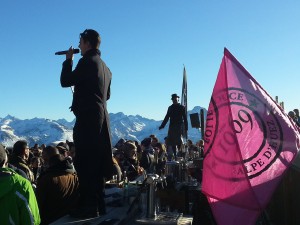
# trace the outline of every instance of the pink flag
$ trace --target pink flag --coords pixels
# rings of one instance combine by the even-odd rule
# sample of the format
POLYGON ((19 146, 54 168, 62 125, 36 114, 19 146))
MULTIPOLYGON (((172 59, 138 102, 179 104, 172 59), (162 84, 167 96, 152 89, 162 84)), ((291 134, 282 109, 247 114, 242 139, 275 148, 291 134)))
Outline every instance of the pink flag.
POLYGON ((222 62, 215 85, 207 114, 204 138, 205 142, 202 191, 207 197, 218 225, 251 225, 255 223, 259 215, 263 211, 284 174, 285 171, 298 153, 300 145, 299 141, 300 135, 295 125, 281 108, 234 57, 226 48, 222 62))

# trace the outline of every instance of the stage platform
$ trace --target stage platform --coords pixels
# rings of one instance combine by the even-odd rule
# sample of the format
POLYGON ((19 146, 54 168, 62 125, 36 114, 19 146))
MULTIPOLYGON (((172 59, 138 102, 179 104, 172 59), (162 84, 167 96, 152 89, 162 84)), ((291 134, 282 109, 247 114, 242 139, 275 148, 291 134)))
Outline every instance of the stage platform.
POLYGON ((75 219, 67 215, 63 217, 51 224, 52 225, 138 225, 142 224, 147 225, 155 225, 153 224, 162 225, 192 225, 192 216, 184 216, 180 215, 174 221, 174 218, 170 216, 164 215, 164 219, 159 219, 163 216, 161 216, 157 219, 147 219, 142 216, 137 210, 129 215, 127 213, 128 207, 108 207, 106 215, 100 217, 88 219, 81 220, 75 219))
MULTIPOLYGON (((87 219, 76 219, 71 217, 67 215, 50 224, 53 225, 129 225, 146 224, 151 225, 155 224, 168 225, 192 225, 192 216, 184 216, 181 214, 167 213, 163 212, 158 214, 156 219, 149 219, 145 217, 138 204, 129 204, 126 200, 124 203, 123 194, 123 190, 115 187, 115 188, 106 189, 106 194, 105 199, 107 207, 107 211, 106 215, 99 217, 87 219), (174 214, 176 218, 174 220, 174 214)), ((134 203, 134 199, 137 190, 135 186, 131 186, 129 193, 129 201, 134 203)))

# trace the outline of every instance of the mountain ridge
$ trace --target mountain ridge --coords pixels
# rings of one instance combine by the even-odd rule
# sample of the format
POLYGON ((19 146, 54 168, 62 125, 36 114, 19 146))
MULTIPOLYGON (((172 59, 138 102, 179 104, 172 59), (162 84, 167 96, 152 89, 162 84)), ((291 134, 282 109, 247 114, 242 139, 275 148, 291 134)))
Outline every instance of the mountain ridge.
MULTIPOLYGON (((62 119, 55 120, 44 118, 34 118, 21 120, 9 114, 5 117, 0 119, 0 143, 10 147, 18 140, 26 140, 29 144, 29 146, 33 146, 35 143, 48 145, 67 140, 72 141, 73 129, 75 119, 70 122, 62 118, 62 119)), ((110 117, 110 125, 112 140, 112 144, 115 145, 120 138, 141 141, 151 134, 155 134, 162 143, 167 135, 168 129, 168 123, 163 130, 157 130, 163 120, 157 121, 153 119, 146 118, 139 115, 126 115, 122 112, 116 113, 109 113, 110 117)), ((191 127, 190 117, 188 116, 188 123, 189 127, 188 134, 188 138, 195 142, 201 139, 201 134, 199 130, 191 127)), ((207 110, 203 108, 199 106, 195 106, 192 110, 188 111, 188 115, 193 113, 198 113, 200 116, 200 110, 204 109, 204 114, 206 115, 207 110)))

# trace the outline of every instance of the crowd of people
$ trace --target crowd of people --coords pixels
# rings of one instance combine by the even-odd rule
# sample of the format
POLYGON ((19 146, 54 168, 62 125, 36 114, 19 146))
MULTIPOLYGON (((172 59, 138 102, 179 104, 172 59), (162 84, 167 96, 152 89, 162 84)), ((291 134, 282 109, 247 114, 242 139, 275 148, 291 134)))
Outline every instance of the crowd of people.
MULTIPOLYGON (((34 224, 48 224, 58 219, 63 216, 71 213, 80 203, 79 179, 73 162, 76 157, 74 143, 69 141, 47 146, 45 144, 29 147, 25 140, 19 140, 11 147, 5 147, 0 144, 0 192, 1 204, 5 201, 8 207, 0 211, 0 217, 16 224, 20 221, 28 221, 34 224)), ((195 144, 191 140, 187 140, 186 144, 181 147, 174 152, 173 146, 169 145, 167 136, 162 143, 155 135, 151 135, 141 141, 121 139, 112 148, 112 156, 114 165, 113 174, 119 183, 126 178, 131 182, 146 174, 153 173, 160 175, 164 175, 166 162, 181 157, 187 160, 199 157, 203 157, 204 141, 200 140, 195 144)), ((299 127, 300 124, 300 118, 298 110, 292 110, 288 114, 299 127)), ((93 154, 89 156, 93 159, 93 154)))
POLYGON ((15 212, 14 215, 1 210, 0 215, 1 221, 5 224, 41 224, 49 224, 62 216, 67 214, 72 208, 78 204, 79 191, 78 193, 79 184, 76 172, 73 164, 72 157, 74 157, 74 146, 72 142, 62 142, 55 146, 49 145, 50 146, 43 145, 39 146, 36 144, 30 148, 25 140, 19 140, 14 144, 12 148, 0 146, 0 189, 2 190, 12 181, 11 177, 15 177, 14 180, 18 180, 20 192, 14 192, 16 184, 12 185, 10 190, 1 194, 1 204, 5 201, 11 202, 11 206, 9 210, 15 212), (20 201, 28 204, 13 204, 20 201), (23 223, 26 219, 30 219, 30 223, 23 223))
MULTIPOLYGON (((0 144, 0 162, 1 166, 0 175, 0 190, 4 190, 8 185, 13 190, 8 190, 4 193, 0 194, 1 201, 14 202, 19 198, 26 200, 31 210, 29 210, 27 205, 21 206, 22 213, 17 213, 21 205, 10 204, 11 208, 8 210, 16 213, 10 214, 5 211, 0 211, 0 217, 13 221, 18 225, 17 221, 24 221, 31 218, 33 224, 48 224, 73 211, 80 203, 79 181, 77 175, 73 162, 76 157, 74 143, 68 141, 49 146, 36 144, 30 148, 25 140, 19 140, 11 147, 5 147, 0 144), (15 190, 14 186, 19 189, 25 192, 23 197, 16 196, 10 191, 15 190), (16 177, 14 184, 7 185, 11 180, 7 178, 11 176, 16 177)), ((165 170, 165 164, 167 160, 171 160, 175 158, 172 147, 168 145, 166 137, 163 143, 154 135, 151 135, 140 142, 121 138, 113 148, 114 174, 120 183, 125 178, 132 181, 145 174, 152 173, 163 174, 165 170)), ((181 157, 192 158, 201 154, 203 145, 201 146, 202 140, 198 143, 194 145, 190 139, 185 148, 179 149, 176 154, 181 157)), ((91 159, 94 156, 90 155, 91 159)))
POLYGON ((293 111, 289 111, 288 114, 296 124, 299 128, 300 126, 300 120, 299 109, 294 109, 293 111))

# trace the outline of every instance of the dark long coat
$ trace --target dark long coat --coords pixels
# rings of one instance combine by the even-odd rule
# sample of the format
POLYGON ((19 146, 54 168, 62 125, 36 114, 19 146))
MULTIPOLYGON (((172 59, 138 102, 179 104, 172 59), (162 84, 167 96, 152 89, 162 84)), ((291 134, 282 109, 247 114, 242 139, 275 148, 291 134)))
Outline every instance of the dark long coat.
MULTIPOLYGON (((77 167, 82 167, 83 170, 87 169, 87 165, 93 165, 93 169, 101 170, 105 177, 111 177, 113 166, 109 116, 108 114, 106 102, 110 97, 110 87, 112 75, 109 69, 100 57, 100 51, 97 49, 91 49, 85 53, 83 57, 79 61, 75 69, 72 72, 72 60, 68 59, 64 62, 61 74, 61 87, 69 87, 74 86, 73 102, 71 108, 76 117, 73 136, 76 151, 75 164, 77 159, 77 167)), ((81 168, 76 168, 77 172, 80 173, 81 168)), ((83 173, 87 173, 89 171, 83 171, 83 173)))
POLYGON ((188 128, 187 119, 185 111, 185 107, 178 103, 168 106, 168 110, 166 115, 160 127, 160 128, 164 128, 170 118, 170 121, 168 133, 168 144, 172 146, 179 145, 183 144, 182 143, 182 130, 183 128, 187 130, 188 128))

